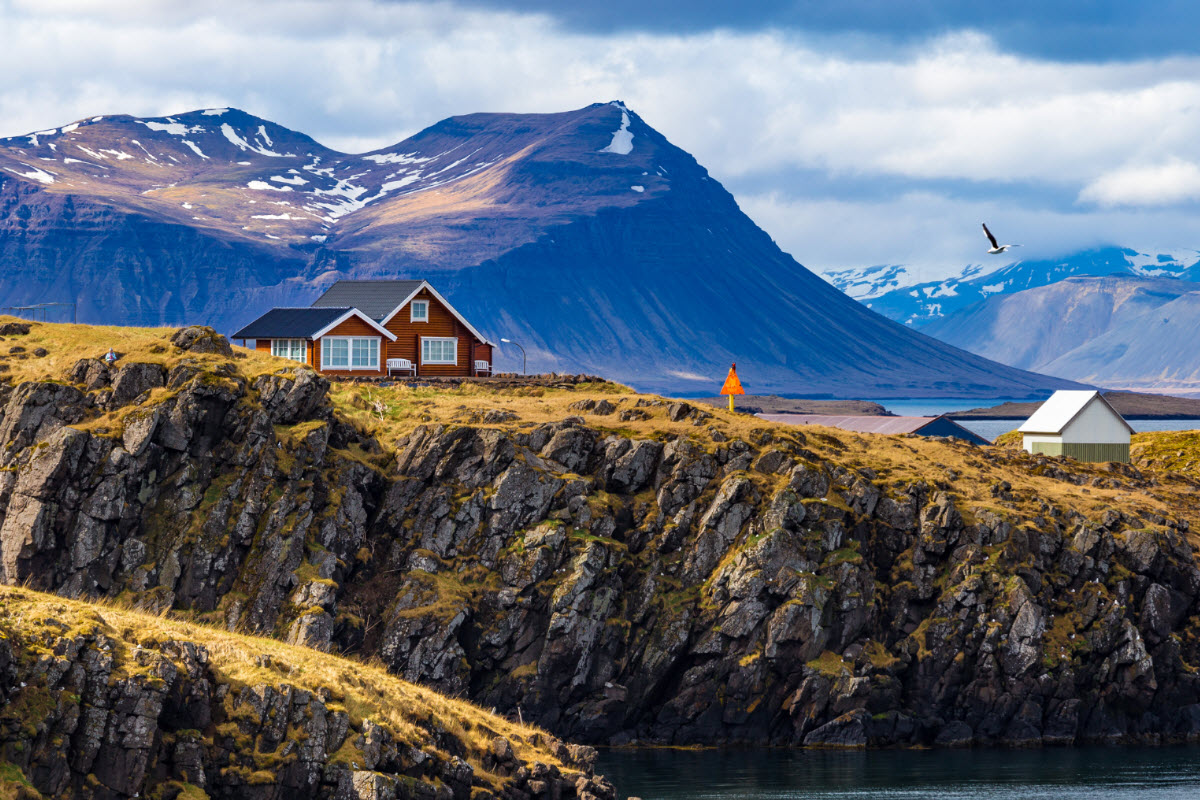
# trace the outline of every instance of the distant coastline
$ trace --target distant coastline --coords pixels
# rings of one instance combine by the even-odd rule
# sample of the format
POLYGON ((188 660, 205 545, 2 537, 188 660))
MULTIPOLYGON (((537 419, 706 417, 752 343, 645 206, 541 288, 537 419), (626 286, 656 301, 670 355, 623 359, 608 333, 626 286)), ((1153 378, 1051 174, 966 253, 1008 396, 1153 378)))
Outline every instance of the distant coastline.
MULTIPOLYGON (((1104 396, 1126 419, 1143 420, 1200 419, 1200 399, 1144 393, 1110 391, 1104 392, 1104 396)), ((1019 420, 1028 418, 1040 405, 1040 401, 1025 402, 1007 402, 994 406, 950 412, 946 415, 956 419, 974 419, 1019 420)))
MULTIPOLYGON (((777 414, 788 413, 818 415, 861 416, 896 416, 880 403, 860 400, 827 400, 788 398, 775 395, 746 395, 736 397, 735 405, 737 409, 746 413, 761 414, 777 414)), ((728 406, 728 398, 724 396, 694 398, 699 402, 721 407, 728 406)))

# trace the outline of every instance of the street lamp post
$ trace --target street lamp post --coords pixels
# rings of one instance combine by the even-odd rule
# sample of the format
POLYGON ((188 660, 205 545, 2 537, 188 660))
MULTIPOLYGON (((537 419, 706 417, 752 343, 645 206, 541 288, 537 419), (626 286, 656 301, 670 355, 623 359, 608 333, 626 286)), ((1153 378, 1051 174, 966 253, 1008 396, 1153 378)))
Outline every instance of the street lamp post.
POLYGON ((526 355, 523 347, 519 344, 507 338, 502 338, 499 340, 503 343, 512 344, 520 349, 522 353, 522 375, 526 374, 526 355))

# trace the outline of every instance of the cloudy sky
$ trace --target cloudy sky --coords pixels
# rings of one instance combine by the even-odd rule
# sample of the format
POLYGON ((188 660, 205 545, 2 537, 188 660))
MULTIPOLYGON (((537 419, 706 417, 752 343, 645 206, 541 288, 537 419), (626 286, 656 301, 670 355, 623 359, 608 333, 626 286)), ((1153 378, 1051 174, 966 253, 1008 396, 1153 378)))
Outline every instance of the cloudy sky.
POLYGON ((482 111, 552 112, 619 98, 706 166, 781 245, 809 267, 820 270, 902 262, 927 279, 987 260, 978 223, 985 220, 1003 239, 1025 243, 1022 257, 1049 257, 1107 243, 1157 251, 1200 250, 1200 12, 1186 2, 951 2, 947 0, 749 0, 507 0, 400 2, 379 0, 1 0, 0 135, 21 134, 100 114, 163 115, 201 107, 234 106, 312 135, 330 147, 355 152, 391 144, 449 115, 482 111))

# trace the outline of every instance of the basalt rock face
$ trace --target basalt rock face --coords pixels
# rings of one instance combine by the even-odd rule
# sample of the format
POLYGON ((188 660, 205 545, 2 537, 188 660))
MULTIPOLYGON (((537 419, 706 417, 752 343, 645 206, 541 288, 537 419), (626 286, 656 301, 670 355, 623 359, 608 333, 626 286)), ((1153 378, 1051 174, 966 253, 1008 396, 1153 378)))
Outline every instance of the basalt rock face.
MULTIPOLYGON (((510 778, 498 792, 476 777, 463 743, 433 719, 422 728, 423 746, 398 740, 387 728, 368 719, 355 720, 324 688, 312 692, 285 682, 237 686, 212 667, 210 650, 197 642, 168 640, 144 648, 105 631, 98 615, 92 631, 74 631, 54 618, 32 620, 3 608, 0 619, 0 753, 42 796, 108 799, 147 797, 276 798, 289 796, 351 800, 456 800, 584 797, 613 798, 612 787, 590 768, 596 752, 533 734, 573 772, 546 763, 520 761, 507 740, 498 736, 484 760, 488 769, 510 778)), ((19 606, 20 592, 5 599, 19 606)), ((271 668, 270 656, 259 661, 271 668)))
POLYGON ((326 399, 327 383, 306 371, 257 378, 178 367, 156 377, 144 365, 126 364, 112 376, 83 363, 74 384, 26 384, 12 390, 0 420, 0 567, 4 580, 86 597, 124 594, 148 609, 183 608, 212 620, 316 647, 376 655, 396 674, 545 725, 566 738, 595 742, 746 742, 837 746, 1179 740, 1200 737, 1200 632, 1197 610, 1200 582, 1186 517, 1168 518, 1133 501, 1097 520, 1037 493, 1085 483, 1153 498, 1159 478, 1124 467, 1116 471, 944 444, 946 456, 1022 476, 1022 489, 997 480, 986 502, 963 500, 951 469, 913 481, 883 481, 868 466, 839 461, 836 439, 816 447, 799 432, 768 426, 731 441, 707 414, 680 403, 669 418, 692 423, 698 435, 636 440, 595 429, 579 417, 520 430, 428 424, 386 451, 338 420, 326 399), (121 403, 121 428, 70 427, 95 409, 121 403), (173 389, 162 402, 149 400, 157 384, 173 389))

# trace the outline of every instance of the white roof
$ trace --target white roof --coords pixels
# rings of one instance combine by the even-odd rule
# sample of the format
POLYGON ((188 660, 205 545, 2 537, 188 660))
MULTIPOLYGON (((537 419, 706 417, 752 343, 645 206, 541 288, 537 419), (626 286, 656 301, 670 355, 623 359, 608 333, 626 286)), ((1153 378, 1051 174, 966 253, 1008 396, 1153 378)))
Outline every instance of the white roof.
POLYGON ((1022 433, 1059 434, 1094 400, 1098 400, 1105 407, 1131 431, 1133 430, 1097 390, 1058 390, 1041 405, 1030 418, 1017 429, 1022 433))

